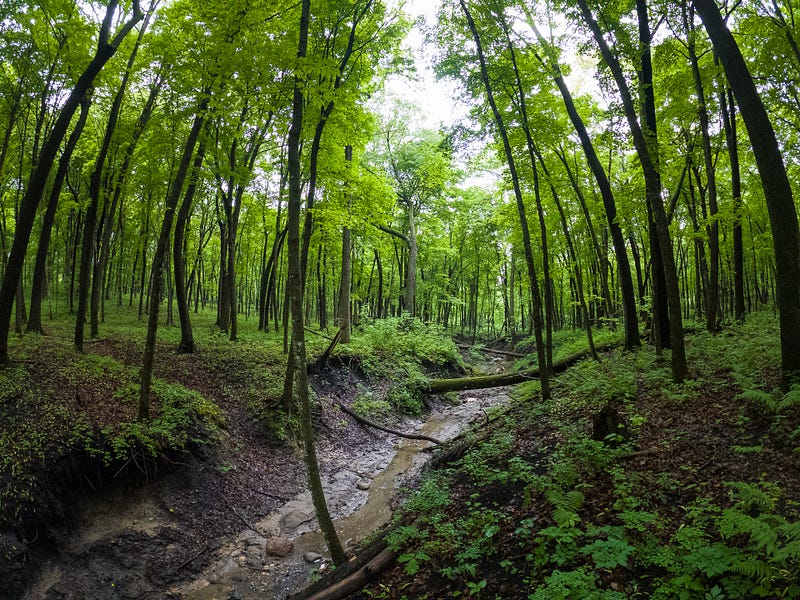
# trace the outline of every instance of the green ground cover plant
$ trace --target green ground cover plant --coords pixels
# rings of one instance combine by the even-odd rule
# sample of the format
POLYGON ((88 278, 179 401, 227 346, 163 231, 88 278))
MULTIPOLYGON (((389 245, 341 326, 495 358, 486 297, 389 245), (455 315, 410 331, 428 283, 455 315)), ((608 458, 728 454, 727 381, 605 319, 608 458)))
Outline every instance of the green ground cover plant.
POLYGON ((531 384, 518 387, 512 407, 484 429, 471 432, 464 457, 429 479, 405 508, 421 532, 396 544, 405 561, 377 587, 365 591, 362 597, 414 598, 473 597, 487 598, 574 599, 672 598, 691 599, 800 598, 800 488, 796 479, 798 432, 797 389, 779 390, 777 326, 772 316, 759 315, 718 335, 699 333, 688 338, 694 377, 681 385, 670 382, 668 357, 654 355, 648 348, 634 353, 616 353, 600 362, 585 360, 561 375, 552 401, 542 403, 531 384), (622 414, 628 433, 623 440, 592 440, 592 416, 608 405, 622 414), (384 595, 391 581, 405 580, 403 593, 384 595), (425 499, 441 496, 439 504, 425 499))

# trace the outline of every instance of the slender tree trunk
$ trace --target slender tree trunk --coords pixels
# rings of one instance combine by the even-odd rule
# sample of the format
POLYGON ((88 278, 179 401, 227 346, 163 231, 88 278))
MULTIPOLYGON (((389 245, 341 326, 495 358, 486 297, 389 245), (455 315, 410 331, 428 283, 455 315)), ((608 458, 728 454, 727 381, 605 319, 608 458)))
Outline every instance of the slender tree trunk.
POLYGON ((489 78, 481 39, 471 14, 464 0, 459 1, 466 18, 477 49, 480 64, 482 81, 501 137, 514 189, 515 197, 520 220, 533 305, 533 318, 538 365, 542 375, 540 380, 543 399, 550 399, 550 393, 547 360, 543 336, 543 327, 541 298, 523 198, 513 154, 505 125, 496 103, 489 78))
MULTIPOLYGON (((303 285, 301 267, 300 229, 301 181, 300 144, 304 100, 302 83, 296 74, 292 104, 293 114, 288 140, 289 180, 290 179, 287 229, 289 268, 287 287, 290 293, 292 320, 292 355, 295 363, 287 371, 287 379, 295 380, 300 402, 300 425, 309 485, 319 524, 335 565, 339 566, 346 562, 346 556, 337 535, 328 510, 320 477, 311 418, 311 406, 308 392, 307 365, 303 311, 303 285)), ((298 59, 306 58, 310 8, 310 0, 302 0, 298 59)))
MULTIPOLYGON (((625 349, 630 350, 641 345, 637 311, 632 276, 623 234, 618 222, 616 204, 608 177, 594 147, 583 120, 577 111, 571 93, 565 83, 558 63, 550 58, 550 67, 553 72, 553 77, 560 92, 569 116, 577 133, 590 168, 599 188, 617 260, 622 297, 625 337, 625 349)), ((543 36, 535 29, 536 34, 540 42, 545 48, 549 48, 543 36)), ((534 28, 532 17, 528 19, 534 28)))
POLYGON ((682 382, 689 375, 686 360, 677 272, 667 220, 661 195, 661 184, 658 168, 657 141, 654 125, 654 101, 650 61, 649 28, 644 0, 637 0, 637 12, 639 16, 643 84, 645 100, 646 134, 640 126, 632 98, 620 64, 609 47, 597 22, 592 15, 585 0, 577 0, 585 22, 589 27, 614 78, 621 95, 626 116, 645 177, 647 199, 654 215, 656 234, 664 272, 670 322, 671 362, 673 381, 682 382))
POLYGON ((175 212, 184 184, 189 172, 195 147, 205 122, 209 101, 208 88, 199 103, 192 128, 186 142, 178 169, 172 182, 166 203, 164 216, 151 267, 151 278, 150 301, 147 331, 141 371, 141 383, 138 410, 138 419, 142 421, 149 420, 150 391, 152 380, 152 370, 154 362, 159 310, 162 292, 164 263, 169 251, 169 245, 175 212))
POLYGON ((707 186, 709 209, 709 223, 707 230, 709 241, 709 279, 706 291, 706 329, 712 333, 718 330, 717 324, 719 295, 719 232, 716 175, 711 144, 709 118, 705 92, 701 76, 695 42, 694 27, 694 13, 688 11, 687 2, 682 3, 682 13, 687 36, 687 46, 698 106, 698 113, 707 186))
POLYGON ((58 201, 68 169, 72 154, 86 122, 91 101, 88 95, 83 97, 81 104, 81 110, 78 121, 75 126, 59 161, 59 165, 53 182, 47 207, 43 217, 42 226, 36 257, 31 293, 29 317, 27 325, 27 331, 35 331, 43 335, 44 331, 41 316, 41 308, 43 297, 43 287, 46 280, 46 266, 51 237, 58 201))
POLYGON ((731 171, 731 189, 733 209, 733 259, 734 281, 734 316, 737 321, 743 322, 745 318, 744 261, 743 236, 741 219, 742 207, 742 197, 738 147, 736 116, 736 108, 731 91, 722 86, 719 93, 719 102, 722 116, 731 171))
MULTIPOLYGON (((201 139, 193 164, 191 179, 177 214, 173 243, 173 262, 175 286, 175 294, 178 310, 181 333, 181 340, 177 348, 178 353, 193 353, 195 349, 191 321, 189 313, 189 305, 186 281, 186 273, 185 236, 189 223, 193 200, 196 190, 201 168, 205 155, 206 143, 201 139)), ((198 240, 198 244, 201 244, 202 240, 198 240)))
POLYGON ((349 227, 345 226, 342 232, 342 252, 340 284, 338 309, 340 336, 340 343, 349 343, 351 335, 351 292, 351 232, 349 227))

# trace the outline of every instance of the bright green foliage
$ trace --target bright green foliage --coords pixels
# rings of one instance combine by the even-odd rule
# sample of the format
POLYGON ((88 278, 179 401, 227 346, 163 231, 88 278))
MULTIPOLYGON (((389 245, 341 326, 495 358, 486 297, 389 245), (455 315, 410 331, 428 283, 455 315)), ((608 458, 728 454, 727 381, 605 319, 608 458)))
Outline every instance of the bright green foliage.
MULTIPOLYGON (((658 402, 670 401, 674 415, 702 397, 705 402, 721 402, 719 392, 742 411, 728 410, 724 426, 761 445, 763 453, 785 437, 792 440, 786 424, 796 422, 795 389, 788 393, 748 391, 734 401, 733 377, 749 383, 760 379, 744 366, 767 359, 749 354, 774 341, 776 333, 765 340, 752 334, 753 323, 727 336, 697 335, 688 347, 703 367, 695 381, 662 390, 669 376, 665 361, 655 359, 648 352, 624 353, 604 362, 584 361, 561 375, 558 396, 548 402, 531 402, 523 394, 507 412, 494 419, 488 431, 472 433, 465 455, 406 505, 418 524, 414 534, 398 540, 400 550, 412 558, 418 551, 428 557, 414 566, 450 580, 464 597, 486 580, 481 595, 490 594, 502 570, 516 593, 532 598, 600 598, 727 599, 800 597, 800 528, 796 504, 766 472, 760 480, 720 482, 703 478, 703 465, 679 464, 659 472, 657 460, 641 468, 635 445, 611 448, 588 437, 586 417, 611 401, 630 423, 633 443, 658 421, 658 402), (749 429, 750 419, 759 419, 765 437, 757 439, 749 429), (765 411, 762 395, 774 401, 773 411, 765 411), (459 498, 459 504, 447 500, 448 494, 459 498), (498 540, 502 540, 502 554, 498 556, 498 540), (649 395, 660 394, 655 404, 649 395)), ((659 437, 664 447, 645 448, 645 455, 669 456, 689 433, 678 428, 659 437)), ((735 464, 742 454, 733 447, 722 460, 735 464)))
POLYGON ((368 322, 348 346, 346 351, 358 357, 359 367, 367 376, 388 379, 392 384, 386 399, 398 411, 413 415, 420 415, 423 409, 422 394, 428 386, 428 381, 422 369, 451 369, 462 364, 456 346, 439 327, 425 325, 420 320, 407 317, 390 318, 368 322))

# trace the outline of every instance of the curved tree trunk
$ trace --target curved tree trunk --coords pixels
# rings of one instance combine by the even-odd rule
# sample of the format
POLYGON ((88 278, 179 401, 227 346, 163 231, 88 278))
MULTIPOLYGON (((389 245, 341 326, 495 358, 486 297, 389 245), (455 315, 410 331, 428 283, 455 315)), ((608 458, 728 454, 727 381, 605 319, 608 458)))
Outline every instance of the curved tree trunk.
MULTIPOLYGON (((335 565, 339 566, 346 562, 346 557, 329 514, 320 477, 313 432, 307 374, 303 302, 303 286, 301 266, 300 222, 301 196, 301 171, 300 150, 304 97, 299 75, 295 75, 292 109, 292 122, 288 138, 289 188, 287 231, 289 278, 287 285, 290 295, 292 319, 292 332, 291 355, 294 360, 290 360, 287 370, 287 381, 294 380, 300 401, 300 424, 307 472, 312 499, 319 524, 335 565)), ((310 10, 310 0, 303 0, 300 24, 300 37, 298 47, 298 59, 306 58, 310 10)))
POLYGON ((184 184, 189 172, 195 147, 205 122, 209 101, 210 90, 206 89, 199 103, 192 128, 185 144, 180 163, 170 188, 167 198, 163 220, 151 266, 151 276, 150 301, 147 331, 141 371, 141 383, 138 410, 138 419, 144 421, 149 420, 149 400, 152 377, 160 302, 162 291, 164 263, 169 251, 169 244, 175 212, 184 184))
POLYGON ((20 207, 11 253, 7 261, 0 293, 0 364, 9 363, 8 346, 8 337, 12 308, 38 206, 40 202, 59 147, 66 134, 70 122, 82 99, 103 67, 116 52, 119 45, 132 29, 144 16, 140 9, 138 0, 133 1, 133 15, 117 31, 111 40, 111 27, 118 4, 118 0, 112 0, 108 3, 100 32, 96 54, 80 77, 64 103, 57 119, 41 150, 20 207))
POLYGON ((643 42, 641 55, 644 95, 646 132, 642 129, 621 65, 611 50, 597 22, 592 15, 585 0, 577 0, 583 18, 590 29, 605 61, 611 70, 621 96, 625 113, 644 174, 648 204, 653 212, 658 249, 661 255, 668 302, 672 376, 675 382, 682 382, 688 375, 684 342, 679 286, 666 213, 661 195, 661 183, 658 168, 657 141, 654 126, 654 101, 650 60, 649 31, 645 4, 643 0, 637 0, 637 10, 640 21, 640 37, 643 42))
POLYGON ((791 187, 772 124, 761 100, 746 63, 735 40, 722 19, 720 12, 713 0, 694 0, 695 7, 702 19, 735 96, 750 139, 761 179, 771 224, 776 264, 776 289, 781 328, 781 361, 783 384, 786 388, 800 377, 800 230, 791 187))
MULTIPOLYGON (((570 91, 566 85, 558 63, 554 60, 549 59, 554 80, 562 96, 566 109, 580 140, 587 161, 599 188, 617 260, 622 297, 625 337, 625 348, 630 350, 641 345, 635 295, 631 271, 623 234, 618 222, 616 204, 608 177, 595 149, 582 118, 577 111, 570 91)), ((530 15, 528 21, 534 29, 539 41, 545 48, 549 48, 546 41, 536 28, 530 15)), ((595 245, 599 247, 595 238, 595 245)))
POLYGON ((178 309, 181 332, 181 340, 177 349, 178 353, 193 353, 195 349, 189 309, 186 279, 185 235, 189 224, 193 200, 195 194, 200 171, 205 155, 206 144, 201 141, 193 163, 191 180, 178 211, 173 239, 173 261, 175 288, 175 296, 178 309))
POLYGON ((541 298, 525 208, 513 154, 505 125, 494 98, 494 94, 489 78, 481 39, 471 14, 464 0, 459 0, 467 21, 477 49, 481 72, 481 77, 502 141, 510 173, 519 215, 533 306, 532 317, 536 342, 537 359, 540 372, 544 374, 540 380, 543 399, 550 399, 550 390, 546 355, 544 342, 541 298))
POLYGON ((41 308, 43 297, 43 284, 46 277, 46 266, 51 237, 58 201, 68 169, 72 154, 86 122, 91 101, 88 95, 82 99, 79 119, 70 135, 66 146, 59 161, 59 166, 51 188, 49 201, 43 218, 41 232, 37 252, 31 289, 31 297, 27 331, 34 331, 43 335, 44 331, 41 316, 41 308))

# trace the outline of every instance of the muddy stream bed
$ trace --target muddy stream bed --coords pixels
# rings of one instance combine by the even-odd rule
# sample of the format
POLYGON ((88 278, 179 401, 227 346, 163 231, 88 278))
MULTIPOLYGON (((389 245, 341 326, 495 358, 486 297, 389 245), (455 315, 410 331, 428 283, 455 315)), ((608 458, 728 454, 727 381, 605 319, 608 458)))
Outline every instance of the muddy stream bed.
MULTIPOLYGON (((223 497, 223 502, 238 518, 238 527, 225 535, 199 535, 177 521, 174 508, 166 504, 158 488, 108 491, 97 495, 81 510, 77 523, 57 555, 43 560, 25 598, 47 600, 80 598, 224 600, 281 599, 311 583, 314 573, 329 566, 327 548, 319 532, 309 491, 294 493, 306 486, 295 481, 297 473, 286 473, 279 506, 264 516, 250 520, 223 497), (158 585, 149 574, 180 549, 182 561, 169 567, 177 575, 158 585)), ((363 429, 361 444, 350 447, 337 443, 335 428, 319 439, 318 454, 328 506, 343 544, 350 549, 390 520, 398 489, 412 485, 430 456, 431 442, 398 438, 352 422, 349 426, 363 429)), ((506 388, 461 392, 458 404, 435 403, 423 419, 406 419, 395 428, 411 433, 420 433, 445 441, 455 437, 490 408, 508 401, 506 388)), ((197 489, 198 524, 203 496, 197 489)))
MULTIPOLYGON (((200 578, 175 590, 184 598, 198 600, 267 598, 280 599, 310 583, 313 573, 328 563, 328 553, 314 516, 314 509, 309 492, 304 492, 266 518, 253 525, 254 531, 248 529, 225 547, 230 550, 220 553, 225 557, 200 578), (281 558, 267 555, 265 548, 268 538, 290 540, 294 549, 286 556, 281 558)), ((324 482, 326 497, 340 539, 348 549, 388 522, 392 515, 393 501, 398 489, 414 480, 431 455, 423 450, 432 446, 431 442, 396 438, 388 439, 383 449, 365 456, 354 458, 350 464, 337 469, 324 482)), ((508 399, 506 393, 500 389, 487 392, 465 392, 460 395, 461 403, 455 406, 441 405, 428 414, 425 422, 407 421, 407 432, 420 433, 445 441, 454 438, 489 407, 500 405, 508 399)))

